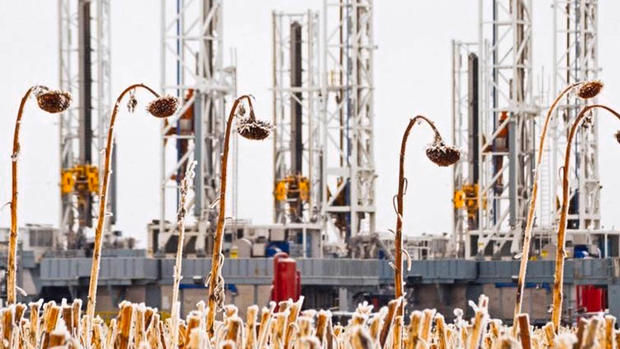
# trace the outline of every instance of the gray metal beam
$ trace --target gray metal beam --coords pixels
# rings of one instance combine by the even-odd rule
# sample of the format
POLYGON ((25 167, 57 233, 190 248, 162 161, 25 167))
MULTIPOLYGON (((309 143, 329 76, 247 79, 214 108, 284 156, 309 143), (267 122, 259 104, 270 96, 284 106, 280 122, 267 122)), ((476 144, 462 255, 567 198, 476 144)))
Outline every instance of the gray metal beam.
MULTIPOLYGON (((411 270, 404 274, 409 285, 422 284, 440 284, 469 283, 476 284, 513 282, 518 272, 518 261, 478 261, 453 259, 455 260, 433 260, 413 261, 411 270)), ((393 282, 393 272, 387 260, 367 259, 328 259, 309 258, 297 260, 298 269, 301 273, 302 285, 347 286, 375 286, 388 285, 393 282)), ((109 283, 114 282, 141 284, 151 283, 172 284, 174 260, 143 257, 103 257, 101 264, 101 280, 109 283)), ((565 283, 577 285, 614 285, 620 283, 620 258, 609 258, 607 259, 588 259, 568 260, 565 265, 565 283)), ((226 259, 222 271, 224 279, 230 284, 270 285, 273 278, 273 259, 269 258, 226 259)), ((45 258, 41 260, 40 269, 41 281, 43 285, 69 285, 78 284, 80 279, 89 278, 91 258, 45 258)), ((554 261, 530 261, 526 282, 531 283, 553 283, 554 261)), ((201 280, 210 272, 210 259, 205 258, 183 259, 182 273, 185 277, 184 283, 193 282, 197 276, 201 280)))

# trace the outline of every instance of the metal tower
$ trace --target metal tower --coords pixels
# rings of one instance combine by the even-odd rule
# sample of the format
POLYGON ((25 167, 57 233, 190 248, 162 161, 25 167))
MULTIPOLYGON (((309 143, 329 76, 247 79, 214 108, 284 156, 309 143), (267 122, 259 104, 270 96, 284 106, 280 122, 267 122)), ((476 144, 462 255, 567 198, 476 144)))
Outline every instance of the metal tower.
MULTIPOLYGON (((74 100, 70 109, 60 116, 61 202, 60 231, 67 234, 67 241, 70 248, 78 246, 85 227, 91 227, 96 214, 94 208, 98 199, 99 183, 100 177, 99 170, 102 166, 103 158, 100 151, 105 145, 110 108, 111 87, 110 82, 110 0, 58 0, 59 20, 59 56, 60 88, 71 92, 74 100)), ((115 218, 115 177, 112 173, 112 186, 110 190, 110 209, 113 215, 108 223, 113 225, 115 218)))
POLYGON ((374 142, 373 132, 374 110, 373 54, 375 47, 373 39, 373 0, 324 0, 324 9, 323 96, 324 100, 322 113, 324 127, 323 142, 325 149, 323 164, 323 216, 328 218, 328 229, 339 232, 340 238, 345 240, 362 232, 375 232, 375 187, 374 142))
POLYGON ((458 257, 464 257, 465 239, 467 232, 478 229, 478 174, 478 158, 479 154, 478 147, 478 137, 479 133, 478 122, 479 61, 477 56, 478 48, 477 43, 468 43, 452 40, 452 142, 462 153, 461 158, 453 167, 453 190, 454 194, 453 201, 454 205, 453 218, 453 241, 458 257))
MULTIPOLYGON (((168 195, 178 195, 178 189, 188 161, 197 160, 195 187, 195 195, 192 201, 193 212, 201 234, 197 242, 197 249, 205 250, 206 233, 215 229, 210 222, 214 222, 217 215, 217 205, 213 204, 218 196, 220 176, 220 159, 227 115, 226 99, 235 95, 236 71, 234 66, 224 67, 223 58, 223 19, 222 14, 223 2, 219 0, 207 0, 188 2, 162 0, 161 5, 162 26, 161 71, 162 92, 169 94, 176 95, 182 102, 178 112, 163 123, 161 134, 161 181, 160 186, 161 205, 159 227, 160 232, 166 232, 166 199, 168 195)), ((164 234, 159 234, 162 240, 164 234)))
POLYGON ((274 151, 274 223, 316 223, 320 221, 322 198, 321 176, 323 148, 321 135, 319 51, 319 15, 309 10, 305 13, 288 14, 274 11, 272 15, 273 25, 273 63, 274 151))
MULTIPOLYGON (((570 0, 566 1, 554 0, 554 56, 553 89, 554 94, 559 92, 566 86, 575 82, 596 79, 599 70, 598 59, 598 0, 570 0)), ((600 185, 598 165, 598 122, 595 115, 589 123, 579 129, 574 146, 574 166, 571 172, 571 193, 567 229, 596 230, 600 228, 600 185)), ((558 169, 563 162, 566 143, 570 126, 585 102, 572 94, 559 103, 552 127, 554 150, 552 157, 553 169, 558 169)), ((562 194, 561 181, 556 172, 551 172, 550 183, 552 189, 546 199, 552 203, 562 194)), ((553 209, 554 218, 559 207, 550 205, 553 209)))
POLYGON ((466 254, 505 255, 517 252, 527 212, 527 206, 533 180, 535 124, 536 109, 533 102, 533 84, 531 51, 532 41, 531 0, 512 1, 508 0, 479 0, 479 54, 481 66, 479 103, 478 172, 479 185, 478 202, 479 228, 471 233, 466 254), (486 13, 483 9, 492 9, 491 13, 486 13))

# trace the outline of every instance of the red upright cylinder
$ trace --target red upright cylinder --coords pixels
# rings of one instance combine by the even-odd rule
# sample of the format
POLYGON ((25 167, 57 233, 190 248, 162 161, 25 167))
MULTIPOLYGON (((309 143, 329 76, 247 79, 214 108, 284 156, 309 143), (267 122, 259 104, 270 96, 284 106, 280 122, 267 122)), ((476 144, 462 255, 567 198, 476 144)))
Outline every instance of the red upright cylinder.
POLYGON ((577 293, 577 298, 578 308, 586 312, 597 312, 604 311, 605 307, 605 290, 601 288, 591 285, 576 285, 577 293))
POLYGON ((290 299, 294 301, 298 300, 300 293, 300 277, 297 271, 295 259, 289 258, 286 253, 281 252, 274 256, 274 274, 272 294, 272 300, 276 302, 284 301, 290 299))

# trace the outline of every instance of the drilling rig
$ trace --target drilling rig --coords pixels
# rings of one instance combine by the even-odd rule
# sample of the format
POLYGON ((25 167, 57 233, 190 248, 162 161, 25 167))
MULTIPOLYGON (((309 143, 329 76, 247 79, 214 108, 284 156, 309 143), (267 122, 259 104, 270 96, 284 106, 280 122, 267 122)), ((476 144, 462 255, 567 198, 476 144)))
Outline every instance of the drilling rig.
POLYGON ((321 218, 322 194, 322 163, 323 159, 322 130, 320 108, 321 96, 319 62, 319 14, 309 10, 304 13, 285 13, 273 11, 272 16, 273 63, 274 155, 273 167, 274 179, 274 222, 285 226, 290 239, 300 236, 302 248, 302 256, 321 256, 322 244, 321 234, 323 227, 321 218))
POLYGON ((374 234, 376 206, 375 197, 375 184, 376 174, 374 160, 374 70, 373 55, 375 48, 373 37, 373 0, 326 0, 324 4, 323 75, 323 151, 322 188, 323 192, 322 213, 326 221, 326 231, 337 235, 338 239, 348 244, 352 238, 364 233, 374 234))
MULTIPOLYGON (((531 52, 531 1, 480 0, 480 39, 475 43, 453 42, 452 90, 454 142, 466 152, 454 169, 454 239, 460 245, 459 256, 500 258, 514 256, 520 251, 526 211, 533 180, 535 142, 540 133, 540 126, 534 119, 542 111, 533 99, 531 52)), ((618 232, 602 230, 600 222, 600 182, 598 170, 598 123, 594 110, 588 122, 579 128, 574 146, 576 151, 571 163, 567 241, 572 250, 584 250, 591 256, 605 257, 617 252, 620 243, 618 232)), ((553 82, 551 95, 555 95, 572 83, 596 79, 600 68, 598 64, 598 4, 597 0, 581 1, 558 1, 553 2, 553 82)), ((587 102, 570 93, 560 101, 553 117, 540 171, 540 197, 533 232, 532 249, 537 257, 551 258, 555 252, 554 244, 559 215, 562 188, 558 170, 562 160, 570 126, 580 110, 587 102)))
POLYGON ((466 152, 454 170, 454 235, 460 256, 470 257, 478 255, 499 257, 512 255, 518 251, 527 213, 527 206, 533 182, 535 119, 538 112, 533 99, 531 1, 479 0, 479 35, 477 43, 453 42, 453 133, 455 145, 466 152))
POLYGON ((174 95, 182 101, 176 114, 164 121, 161 131, 160 218, 149 225, 149 250, 155 253, 176 250, 176 229, 167 219, 167 202, 175 202, 174 213, 178 208, 178 190, 189 162, 197 161, 193 197, 190 201, 194 222, 188 230, 186 251, 203 255, 209 250, 218 210, 216 199, 219 195, 220 171, 220 160, 225 132, 227 100, 236 95, 236 69, 234 65, 224 67, 223 24, 223 0, 204 0, 188 3, 177 1, 162 1, 161 89, 163 93, 174 95))
POLYGON ((455 246, 455 257, 464 258, 466 235, 469 231, 478 230, 479 215, 478 211, 480 202, 478 201, 479 181, 479 168, 478 163, 479 150, 478 145, 479 125, 478 120, 479 106, 478 102, 479 82, 479 75, 478 44, 474 42, 464 42, 452 40, 452 135, 453 143, 463 152, 460 159, 453 167, 453 185, 454 189, 453 204, 453 246, 455 246))
MULTIPOLYGON (((557 92, 572 83, 596 79, 600 69, 598 65, 598 0, 578 1, 556 1, 554 3, 554 51, 553 90, 557 92)), ((567 229, 589 231, 600 229, 600 182, 598 170, 598 123, 595 109, 590 122, 578 130, 575 146, 575 166, 570 178, 572 182, 567 229)), ((551 156, 552 168, 558 168, 564 158, 564 151, 570 126, 586 101, 571 94, 560 102, 553 120, 552 129, 553 145, 554 151, 551 156)), ((545 199, 545 209, 553 213, 560 211, 555 206, 554 200, 561 195, 561 182, 555 173, 550 173, 548 179, 550 190, 545 199)))
POLYGON ((375 175, 373 141, 374 106, 373 101, 373 50, 372 22, 373 2, 364 0, 326 0, 323 5, 322 42, 319 46, 319 16, 312 11, 301 13, 286 13, 276 12, 272 13, 273 42, 274 171, 274 223, 283 224, 287 231, 302 231, 304 249, 323 249, 316 240, 332 240, 331 246, 337 255, 351 255, 361 236, 372 236, 375 231, 375 175))
MULTIPOLYGON (((59 18, 59 56, 60 88, 71 92, 75 100, 70 108, 60 116, 60 187, 61 201, 60 232, 66 236, 67 248, 80 248, 84 246, 86 229, 91 228, 97 213, 95 209, 98 200, 99 184, 102 179, 100 171, 104 157, 100 150, 105 147, 107 127, 111 108, 110 61, 110 0, 58 0, 59 18)), ((116 215, 116 175, 112 172, 108 211, 111 215, 105 230, 109 233, 111 224, 114 224, 116 215)), ((112 162, 117 160, 114 152, 112 162)))

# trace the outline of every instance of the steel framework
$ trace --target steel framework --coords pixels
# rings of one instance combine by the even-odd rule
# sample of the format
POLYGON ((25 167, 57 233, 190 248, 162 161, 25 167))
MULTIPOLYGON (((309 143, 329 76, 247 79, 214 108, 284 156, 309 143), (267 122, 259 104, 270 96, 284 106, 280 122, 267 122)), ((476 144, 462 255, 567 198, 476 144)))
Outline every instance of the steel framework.
POLYGON ((477 125, 478 117, 478 44, 462 42, 452 40, 452 140, 454 145, 461 150, 461 158, 453 167, 453 190, 454 194, 453 201, 454 206, 453 217, 453 243, 455 247, 456 256, 463 257, 464 251, 465 238, 468 231, 476 230, 478 226, 477 194, 478 182, 478 171, 477 167, 478 153, 477 125))
MULTIPOLYGON (((575 82, 595 79, 599 73, 598 56, 598 0, 554 0, 554 54, 553 93, 558 93, 567 85, 575 82)), ((567 229, 596 230, 600 229, 600 185, 598 161, 598 122, 594 114, 590 121, 578 130, 575 146, 574 166, 571 172, 571 195, 567 229)), ((586 102, 570 94, 559 103, 552 127, 554 150, 552 157, 552 169, 558 169, 564 158, 564 151, 570 126, 581 108, 586 102)), ((553 204, 561 194, 561 180, 556 172, 551 171, 549 180, 551 189, 545 199, 553 204)), ((559 208, 549 204, 554 217, 559 208)))
POLYGON ((163 243, 169 237, 164 235, 166 216, 166 197, 171 194, 178 195, 179 184, 189 160, 197 160, 194 195, 190 203, 200 231, 204 238, 198 237, 197 248, 204 250, 207 234, 216 228, 211 224, 217 215, 217 198, 220 179, 220 156, 222 149, 226 116, 226 100, 236 94, 236 69, 234 65, 225 67, 223 60, 223 19, 222 14, 223 4, 222 0, 181 0, 175 1, 161 0, 161 35, 162 39, 161 58, 161 88, 164 93, 176 95, 182 102, 178 112, 163 123, 161 134, 161 173, 160 194, 161 198, 160 221, 160 238, 163 243))
POLYGON ((479 54, 481 58, 480 85, 479 148, 479 177, 478 206, 480 223, 473 242, 470 238, 467 256, 476 248, 481 254, 505 254, 514 253, 519 249, 533 177, 535 125, 536 109, 533 102, 531 0, 479 0, 479 54), (489 15, 482 9, 493 9, 489 15))
POLYGON ((272 15, 273 25, 273 63, 274 151, 274 222, 279 223, 315 223, 320 221, 322 198, 321 178, 322 158, 320 101, 319 38, 319 14, 309 10, 305 13, 291 14, 274 11, 272 15))
MULTIPOLYGON (((79 241, 78 236, 84 233, 84 228, 92 226, 92 221, 96 214, 93 209, 98 199, 99 183, 99 169, 102 165, 103 157, 100 151, 105 146, 107 126, 110 112, 111 83, 110 85, 110 0, 58 0, 59 22, 59 82, 60 88, 71 92, 74 100, 70 109, 60 116, 60 130, 61 202, 60 231, 66 234, 69 245, 74 245, 79 241)), ((113 174, 110 194, 110 209, 113 215, 109 221, 113 225, 115 209, 115 182, 113 174)))
POLYGON ((339 233, 341 239, 345 240, 364 231, 375 232, 375 177, 373 124, 374 118, 374 110, 373 53, 375 49, 373 38, 373 0, 324 0, 324 8, 323 97, 324 97, 322 114, 324 127, 323 140, 325 151, 323 162, 323 216, 328 219, 328 229, 339 233))

